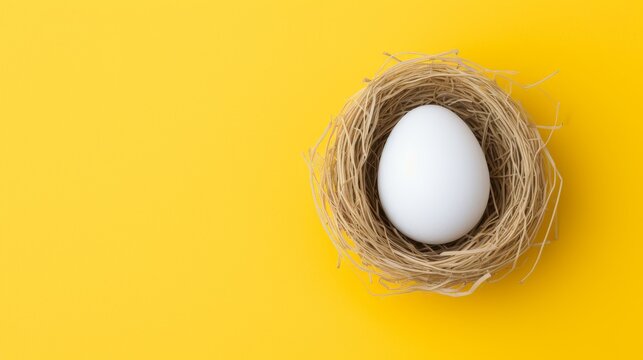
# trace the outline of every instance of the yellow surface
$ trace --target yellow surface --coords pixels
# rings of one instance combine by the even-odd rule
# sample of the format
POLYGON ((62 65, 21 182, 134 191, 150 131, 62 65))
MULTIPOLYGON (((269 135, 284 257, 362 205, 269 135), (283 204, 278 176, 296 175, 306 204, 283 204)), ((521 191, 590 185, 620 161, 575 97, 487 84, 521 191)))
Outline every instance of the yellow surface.
MULTIPOLYGON (((413 1, 218 2, 214 1, 4 1, 0 5, 0 359, 161 359, 298 358, 558 358, 585 355, 634 357, 640 351, 643 191, 641 102, 643 49, 643 8, 638 1, 413 1), (520 70, 519 81, 536 81, 557 68, 562 72, 543 87, 562 102, 565 127, 556 134, 550 148, 567 183, 561 203, 559 240, 548 247, 536 272, 521 286, 519 274, 483 287, 471 297, 456 299, 427 294, 386 297, 369 296, 361 277, 349 265, 336 270, 336 253, 317 219, 309 191, 307 170, 302 156, 344 102, 383 61, 382 51, 438 52, 459 47, 461 55, 490 67, 520 70)), ((543 107, 530 107, 536 115, 545 114, 543 107)))

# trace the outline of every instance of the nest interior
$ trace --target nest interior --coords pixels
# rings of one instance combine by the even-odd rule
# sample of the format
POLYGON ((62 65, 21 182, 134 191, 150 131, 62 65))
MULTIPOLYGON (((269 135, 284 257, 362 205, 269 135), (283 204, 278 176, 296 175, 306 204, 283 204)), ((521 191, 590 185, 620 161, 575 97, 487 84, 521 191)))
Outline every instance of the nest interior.
POLYGON ((534 266, 541 254, 545 241, 538 242, 537 235, 544 222, 547 226, 544 237, 549 235, 559 198, 562 180, 537 126, 531 123, 522 107, 495 81, 497 73, 467 61, 451 52, 437 55, 416 54, 404 61, 393 55, 388 56, 393 65, 385 67, 359 92, 349 100, 310 155, 311 183, 320 219, 342 257, 350 259, 361 269, 377 276, 379 282, 392 292, 427 290, 454 296, 471 294, 482 282, 492 277, 498 278, 512 271, 522 255, 537 243, 539 248, 534 266), (377 188, 377 171, 380 155, 390 132, 403 115, 419 105, 436 104, 452 110, 466 122, 478 140, 485 154, 491 181, 491 193, 485 213, 477 226, 457 241, 442 245, 428 245, 414 241, 401 233, 389 222, 380 206, 377 188), (318 146, 324 142, 324 151, 318 146))

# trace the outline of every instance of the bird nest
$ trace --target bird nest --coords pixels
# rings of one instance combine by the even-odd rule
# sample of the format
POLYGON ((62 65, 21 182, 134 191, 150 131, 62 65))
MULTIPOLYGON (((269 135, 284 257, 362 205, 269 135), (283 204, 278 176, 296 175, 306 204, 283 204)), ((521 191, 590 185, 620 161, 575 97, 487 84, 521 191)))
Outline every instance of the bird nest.
POLYGON ((349 100, 308 156, 312 188, 320 219, 342 258, 350 259, 357 267, 372 275, 390 292, 431 291, 453 296, 468 295, 486 280, 501 278, 516 268, 519 260, 527 251, 535 247, 537 252, 531 268, 525 277, 531 273, 539 259, 552 229, 563 180, 546 146, 556 125, 543 128, 532 123, 520 104, 510 96, 511 90, 503 90, 496 80, 504 73, 487 69, 461 58, 453 51, 436 55, 412 54, 388 55, 388 61, 372 80, 365 80, 367 85, 349 100), (488 165, 491 187, 489 201, 482 219, 471 231, 457 240, 443 245, 430 245, 414 241, 397 230, 385 216, 378 197, 377 174, 379 159, 388 136, 395 125, 408 111, 426 104, 436 104, 452 110, 467 124, 481 145, 488 165), (549 131, 545 141, 540 133, 545 130, 549 131))

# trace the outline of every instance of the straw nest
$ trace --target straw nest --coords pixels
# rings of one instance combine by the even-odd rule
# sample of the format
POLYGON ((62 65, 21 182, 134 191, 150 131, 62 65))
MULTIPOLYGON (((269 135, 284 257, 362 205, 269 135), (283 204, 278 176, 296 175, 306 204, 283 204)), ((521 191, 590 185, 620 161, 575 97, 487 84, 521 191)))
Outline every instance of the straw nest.
POLYGON ((348 258, 359 268, 374 276, 391 293, 424 290, 455 296, 471 294, 484 280, 501 278, 516 268, 519 259, 531 248, 538 248, 530 273, 541 255, 553 225, 563 180, 545 146, 556 126, 540 127, 532 124, 523 108, 496 82, 503 72, 489 70, 457 56, 457 50, 437 55, 407 53, 388 56, 387 62, 372 80, 366 80, 366 86, 349 100, 308 156, 312 188, 320 219, 342 258, 348 258), (415 107, 428 104, 438 104, 455 112, 466 122, 481 144, 489 169, 491 184, 490 198, 483 217, 477 226, 459 240, 443 245, 428 245, 414 241, 399 232, 387 219, 380 205, 377 188, 377 171, 380 155, 389 133, 403 115, 415 107), (540 134, 543 129, 550 130, 546 142, 540 134), (403 61, 402 56, 410 57, 403 61))

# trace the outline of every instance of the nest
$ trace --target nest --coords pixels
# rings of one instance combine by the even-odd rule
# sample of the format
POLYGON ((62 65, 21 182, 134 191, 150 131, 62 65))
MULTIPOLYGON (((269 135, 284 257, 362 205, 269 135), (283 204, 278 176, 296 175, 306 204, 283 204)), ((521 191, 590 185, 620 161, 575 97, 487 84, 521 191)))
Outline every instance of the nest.
POLYGON ((537 254, 526 277, 532 272, 541 255, 553 226, 563 181, 546 146, 556 126, 540 127, 532 124, 522 106, 510 97, 511 89, 505 91, 496 80, 505 73, 486 69, 460 57, 453 51, 436 55, 411 54, 389 55, 388 61, 372 80, 366 80, 366 86, 349 100, 309 155, 312 188, 320 219, 342 258, 348 258, 360 269, 372 275, 391 293, 421 290, 457 296, 470 294, 487 279, 500 279, 517 267, 519 259, 530 249, 537 248, 537 254), (425 104, 437 104, 452 110, 466 122, 478 140, 485 154, 491 181, 491 193, 485 213, 476 227, 456 241, 441 245, 430 245, 417 242, 400 233, 387 219, 380 205, 377 187, 377 171, 380 155, 389 134, 398 121, 410 110, 425 104), (545 129, 550 131, 546 141, 540 133, 545 129), (402 55, 411 56, 403 62, 402 55))

